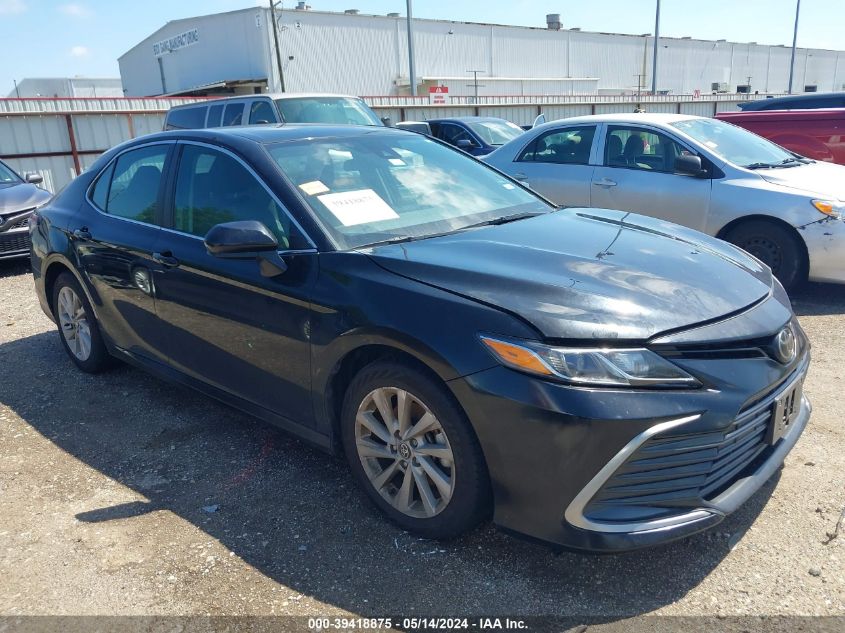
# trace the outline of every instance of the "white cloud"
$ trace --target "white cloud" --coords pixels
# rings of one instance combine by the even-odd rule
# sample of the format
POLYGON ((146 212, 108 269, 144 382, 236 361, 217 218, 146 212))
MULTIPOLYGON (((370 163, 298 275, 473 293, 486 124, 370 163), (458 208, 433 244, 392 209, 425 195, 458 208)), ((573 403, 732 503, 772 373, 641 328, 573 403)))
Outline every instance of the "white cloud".
POLYGON ((58 11, 66 15, 76 17, 82 17, 87 15, 91 12, 88 8, 79 4, 71 3, 69 4, 65 4, 58 7, 58 11))
POLYGON ((87 57, 90 53, 90 49, 85 46, 77 45, 70 48, 70 54, 75 57, 87 57))
POLYGON ((22 13, 27 10, 27 7, 23 0, 0 0, 0 15, 5 14, 17 14, 22 13))

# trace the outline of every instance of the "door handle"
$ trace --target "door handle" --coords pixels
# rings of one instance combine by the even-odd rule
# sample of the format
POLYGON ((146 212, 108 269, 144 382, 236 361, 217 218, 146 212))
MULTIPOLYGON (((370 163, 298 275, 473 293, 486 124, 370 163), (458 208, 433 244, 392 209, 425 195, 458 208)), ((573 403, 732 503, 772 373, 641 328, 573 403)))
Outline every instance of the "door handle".
POLYGON ((617 185, 616 182, 606 178, 601 179, 603 180, 594 181, 592 185, 607 188, 612 187, 617 185))
POLYGON ((156 252, 152 254, 152 259, 156 262, 166 267, 171 268, 179 266, 180 261, 171 255, 173 254, 168 251, 164 253, 156 252))
POLYGON ((81 227, 72 231, 73 236, 79 239, 91 239, 92 236, 87 227, 81 227))

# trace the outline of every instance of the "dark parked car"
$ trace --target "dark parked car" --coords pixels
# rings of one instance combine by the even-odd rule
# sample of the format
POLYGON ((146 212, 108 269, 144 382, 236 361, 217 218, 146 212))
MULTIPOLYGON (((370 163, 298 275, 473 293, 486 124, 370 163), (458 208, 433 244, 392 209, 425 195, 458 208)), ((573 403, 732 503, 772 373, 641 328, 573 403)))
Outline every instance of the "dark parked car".
POLYGON ((0 160, 0 259, 27 257, 30 251, 30 244, 28 222, 35 209, 45 203, 51 197, 50 193, 36 185, 42 182, 42 177, 34 173, 20 176, 0 160))
POLYGON ((777 470, 807 424, 811 407, 801 393, 810 351, 783 289, 765 266, 733 246, 677 225, 617 211, 556 208, 506 176, 428 137, 391 128, 286 126, 164 133, 136 139, 107 152, 35 217, 32 261, 37 294, 72 361, 83 371, 99 372, 117 358, 220 399, 346 457, 357 482, 380 510, 403 528, 432 539, 456 536, 491 515, 498 526, 550 542, 588 550, 623 550, 669 541, 715 525, 740 506, 777 470))
POLYGON ((524 130, 520 127, 504 119, 492 117, 459 117, 461 118, 433 119, 427 121, 431 131, 431 135, 449 144, 475 156, 482 156, 490 153, 499 147, 522 134, 524 130))
POLYGON ((809 93, 779 97, 766 98, 737 104, 742 111, 776 110, 816 109, 845 107, 845 92, 833 92, 829 93, 809 93))

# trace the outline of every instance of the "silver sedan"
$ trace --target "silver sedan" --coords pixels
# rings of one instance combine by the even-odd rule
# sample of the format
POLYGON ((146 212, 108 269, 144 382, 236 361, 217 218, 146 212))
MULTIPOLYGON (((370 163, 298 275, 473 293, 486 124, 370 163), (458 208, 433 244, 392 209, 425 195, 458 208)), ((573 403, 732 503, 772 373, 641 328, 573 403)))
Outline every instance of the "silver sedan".
POLYGON ((736 126, 709 118, 668 114, 637 113, 575 117, 539 125, 483 159, 559 205, 616 209, 644 214, 694 228, 738 245, 768 265, 787 288, 806 280, 845 283, 845 167, 804 158, 736 126))

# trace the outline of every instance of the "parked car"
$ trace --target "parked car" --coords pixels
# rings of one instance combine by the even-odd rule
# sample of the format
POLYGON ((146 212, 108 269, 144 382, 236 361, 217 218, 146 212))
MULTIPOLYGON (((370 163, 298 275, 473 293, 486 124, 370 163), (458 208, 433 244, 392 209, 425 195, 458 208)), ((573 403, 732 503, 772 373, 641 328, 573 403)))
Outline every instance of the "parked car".
POLYGON ((30 245, 28 222, 35 209, 45 203, 52 195, 38 186, 42 181, 42 177, 35 173, 26 174, 22 177, 0 160, 0 260, 29 256, 30 245))
POLYGON ((576 117, 543 124, 484 158, 490 164, 524 182, 558 205, 610 208, 640 213, 685 225, 736 244, 763 261, 788 289, 806 279, 845 283, 845 195, 840 184, 845 178, 844 167, 803 158, 747 131, 719 120, 684 115, 639 113, 576 117))
POLYGON ((98 373, 116 358, 194 388, 280 426, 329 451, 344 452, 355 479, 375 505, 402 528, 429 538, 451 538, 491 515, 504 528, 550 542, 588 550, 623 550, 669 541, 715 525, 745 502, 780 466, 807 423, 811 407, 801 393, 810 350, 783 289, 764 265, 727 243, 666 222, 616 211, 556 208, 499 172, 428 137, 394 129, 293 125, 162 133, 136 139, 107 152, 36 215, 32 231, 34 287, 45 313, 58 324, 60 342, 78 369, 98 373))
POLYGON ((212 128, 273 123, 321 123, 380 126, 385 124, 362 99, 354 96, 323 94, 278 93, 221 98, 173 107, 166 114, 164 130, 212 128))
POLYGON ((741 127, 761 136, 793 152, 812 159, 845 165, 845 108, 834 109, 757 111, 718 113, 716 118, 741 127))
POLYGON ((509 141, 523 134, 523 129, 516 125, 504 119, 492 117, 461 117, 453 118, 431 119, 427 121, 433 136, 449 144, 475 156, 482 156, 488 154, 509 141))
POLYGON ((809 93, 779 97, 774 97, 739 103, 738 108, 744 111, 779 110, 808 109, 839 108, 845 107, 845 92, 832 92, 828 93, 809 93))

